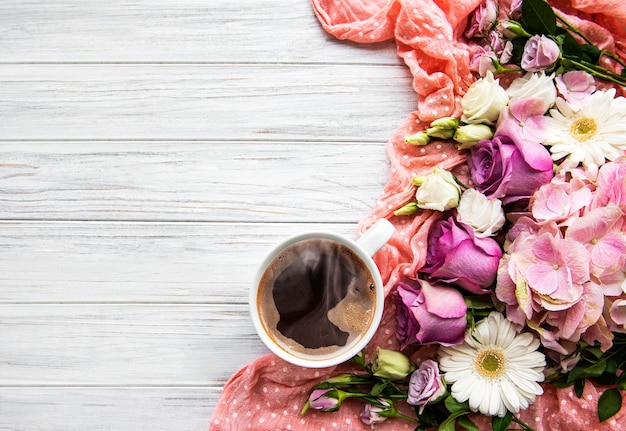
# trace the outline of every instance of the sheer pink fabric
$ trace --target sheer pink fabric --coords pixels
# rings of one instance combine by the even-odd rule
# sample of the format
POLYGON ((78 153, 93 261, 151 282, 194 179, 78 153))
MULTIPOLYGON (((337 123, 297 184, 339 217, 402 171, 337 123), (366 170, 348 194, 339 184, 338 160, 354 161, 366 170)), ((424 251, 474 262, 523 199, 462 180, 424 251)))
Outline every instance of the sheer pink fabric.
MULTIPOLYGON (((479 5, 481 0, 312 0, 313 8, 324 30, 338 38, 364 43, 396 39, 398 53, 405 61, 413 76, 413 89, 417 94, 419 110, 410 114, 388 143, 389 180, 371 214, 359 223, 358 231, 363 232, 379 218, 388 218, 396 225, 397 231, 389 243, 374 256, 382 274, 388 298, 381 326, 368 348, 369 354, 378 346, 399 350, 399 343, 395 337, 396 327, 394 304, 388 297, 395 284, 405 276, 412 276, 424 264, 428 229, 440 214, 425 211, 415 217, 393 217, 393 210, 406 203, 414 192, 410 178, 437 166, 452 170, 462 179, 467 178, 466 157, 451 144, 442 142, 420 147, 404 144, 405 137, 425 128, 433 119, 458 113, 460 99, 474 79, 469 70, 469 61, 472 48, 463 37, 469 14, 479 5)), ((211 421, 210 431, 231 431, 252 430, 349 431, 370 430, 359 419, 360 403, 347 401, 338 413, 309 412, 302 417, 299 413, 314 385, 324 379, 339 373, 352 371, 350 363, 321 370, 304 369, 288 364, 273 355, 266 355, 254 361, 231 377, 224 389, 211 421)), ((626 407, 610 420, 598 423, 596 406, 602 388, 587 383, 582 398, 575 397, 570 388, 558 389, 546 384, 543 395, 527 410, 518 416, 538 431, 585 430, 626 430, 626 407)), ((626 4, 619 0, 559 0, 549 2, 601 47, 612 49, 624 58, 626 4)), ((377 431, 414 429, 413 424, 397 419, 391 419, 377 426, 377 431)), ((416 362, 434 355, 435 351, 431 345, 408 352, 416 362)), ((484 430, 490 429, 490 419, 476 415, 472 418, 484 430)), ((511 0, 501 0, 502 7, 507 9, 511 0)))

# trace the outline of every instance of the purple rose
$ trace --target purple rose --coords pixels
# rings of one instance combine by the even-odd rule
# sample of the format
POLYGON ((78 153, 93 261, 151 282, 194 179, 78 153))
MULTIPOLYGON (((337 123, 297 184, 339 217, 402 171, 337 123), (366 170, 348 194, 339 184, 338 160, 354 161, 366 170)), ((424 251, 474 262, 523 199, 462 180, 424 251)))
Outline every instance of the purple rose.
POLYGON ((337 391, 333 389, 315 389, 311 394, 308 401, 311 408, 322 411, 326 412, 330 412, 338 410, 340 406, 340 402, 337 395, 337 391))
POLYGON ((468 162, 474 187, 490 198, 500 198, 504 204, 524 199, 529 199, 540 186, 549 182, 553 176, 553 162, 549 151, 541 144, 524 140, 513 140, 507 136, 497 136, 492 140, 482 140, 471 148, 468 162))
POLYGON ((560 55, 560 50, 558 45, 551 39, 543 35, 535 35, 528 39, 525 45, 521 61, 521 65, 522 69, 532 72, 536 72, 550 68, 558 59, 560 55))
POLYGON ((484 294, 491 293, 488 289, 495 280, 499 261, 502 255, 502 250, 496 241, 489 237, 480 238, 476 237, 473 228, 451 217, 446 220, 442 220, 434 224, 429 234, 426 264, 419 270, 433 280, 438 280, 448 283, 453 283, 474 294, 484 294))
POLYGON ((446 393, 446 387, 440 374, 438 363, 432 360, 425 360, 411 376, 409 384, 409 391, 407 401, 410 405, 420 406, 420 415, 426 404, 435 401, 446 393))
POLYGON ((396 314, 398 325, 397 337, 402 343, 402 348, 413 343, 429 344, 438 343, 446 346, 460 344, 463 340, 464 333, 466 326, 466 316, 467 306, 461 293, 453 287, 434 285, 422 280, 412 281, 397 284, 396 301, 397 301, 396 314))

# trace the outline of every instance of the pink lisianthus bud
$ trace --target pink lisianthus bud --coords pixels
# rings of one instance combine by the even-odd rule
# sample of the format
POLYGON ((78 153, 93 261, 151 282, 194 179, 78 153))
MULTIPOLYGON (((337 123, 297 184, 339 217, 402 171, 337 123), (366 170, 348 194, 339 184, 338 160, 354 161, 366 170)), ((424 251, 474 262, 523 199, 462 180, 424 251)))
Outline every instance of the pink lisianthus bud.
POLYGON ((439 221, 432 226, 429 236, 426 263, 419 271, 425 274, 432 280, 439 280, 446 283, 452 283, 476 295, 491 293, 490 288, 495 279, 499 261, 502 256, 502 251, 498 243, 490 237, 480 238, 476 237, 473 228, 450 217, 446 220, 439 221))
POLYGON ((315 389, 311 394, 308 401, 310 408, 317 410, 326 412, 330 412, 337 411, 340 406, 339 395, 335 389, 315 389))
POLYGON ((396 317, 398 324, 397 338, 402 342, 403 348, 413 343, 451 345, 460 344, 463 340, 465 329, 467 324, 466 317, 467 306, 461 293, 456 288, 440 285, 434 285, 422 280, 409 280, 398 284, 396 294, 396 317))
POLYGON ((371 403, 365 403, 360 416, 361 421, 366 425, 370 425, 374 429, 376 425, 377 425, 385 421, 391 412, 391 404, 387 400, 383 399, 377 399, 380 405, 376 405, 371 403))
POLYGON ((570 71, 556 77, 556 87, 561 95, 572 109, 577 110, 584 106, 584 103, 588 96, 592 94, 596 89, 595 80, 591 75, 583 71, 570 71))
POLYGON ((438 363, 432 360, 425 360, 411 376, 409 384, 409 391, 407 401, 410 405, 420 406, 419 413, 421 414, 426 404, 436 401, 446 393, 446 387, 441 376, 438 363))
POLYGON ((486 73, 489 72, 496 73, 496 66, 494 62, 498 61, 496 53, 489 47, 479 47, 473 54, 470 61, 470 70, 479 74, 479 76, 484 77, 488 74, 486 73))
POLYGON ((559 46, 553 40, 546 36, 542 35, 535 35, 530 38, 525 45, 522 57, 521 64, 522 69, 533 72, 549 69, 559 59, 560 53, 559 46))

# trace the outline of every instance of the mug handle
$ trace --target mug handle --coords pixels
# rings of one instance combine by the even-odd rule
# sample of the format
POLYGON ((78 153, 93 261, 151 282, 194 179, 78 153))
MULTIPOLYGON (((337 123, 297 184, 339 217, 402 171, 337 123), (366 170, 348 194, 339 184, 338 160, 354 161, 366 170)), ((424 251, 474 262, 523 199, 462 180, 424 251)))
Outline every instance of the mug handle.
POLYGON ((380 219, 372 226, 356 241, 364 250, 369 256, 373 256, 379 249, 389 241, 395 231, 393 224, 386 219, 380 219))

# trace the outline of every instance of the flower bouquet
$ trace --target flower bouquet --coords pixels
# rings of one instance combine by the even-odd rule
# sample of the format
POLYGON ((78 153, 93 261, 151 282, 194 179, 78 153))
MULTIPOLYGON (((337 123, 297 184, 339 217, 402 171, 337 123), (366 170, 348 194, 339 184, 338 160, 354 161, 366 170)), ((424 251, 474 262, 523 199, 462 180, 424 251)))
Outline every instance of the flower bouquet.
POLYGON ((601 50, 542 0, 514 1, 506 13, 490 0, 476 10, 465 34, 473 47, 472 70, 479 76, 460 101, 461 115, 434 120, 426 130, 407 136, 406 143, 421 146, 440 140, 453 141, 467 157, 468 175, 462 179, 439 167, 412 178, 415 198, 395 210, 395 217, 411 217, 424 211, 438 211, 442 217, 429 228, 425 265, 393 287, 400 351, 380 349, 369 360, 362 354, 353 359, 364 371, 336 376, 318 384, 302 410, 337 411, 348 397, 363 400, 362 421, 372 427, 394 416, 414 423, 417 430, 479 429, 473 420, 478 413, 491 418, 492 430, 506 430, 514 421, 519 429, 533 429, 514 415, 530 406, 543 392, 543 382, 560 387, 571 386, 579 397, 589 381, 605 387, 598 401, 598 421, 607 420, 622 409, 622 391, 626 390, 626 215, 626 99, 615 94, 626 82, 623 62, 614 54, 601 50), (411 354, 424 344, 434 348, 432 357, 413 362, 411 354))

